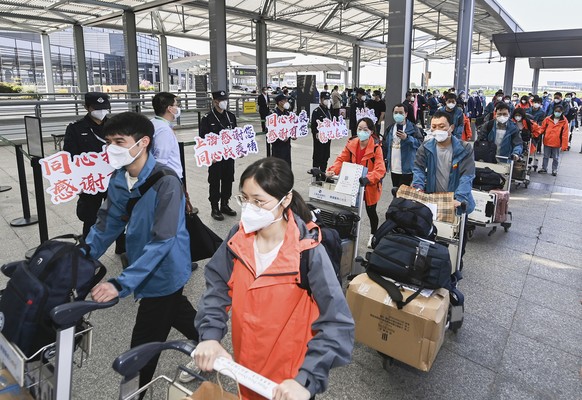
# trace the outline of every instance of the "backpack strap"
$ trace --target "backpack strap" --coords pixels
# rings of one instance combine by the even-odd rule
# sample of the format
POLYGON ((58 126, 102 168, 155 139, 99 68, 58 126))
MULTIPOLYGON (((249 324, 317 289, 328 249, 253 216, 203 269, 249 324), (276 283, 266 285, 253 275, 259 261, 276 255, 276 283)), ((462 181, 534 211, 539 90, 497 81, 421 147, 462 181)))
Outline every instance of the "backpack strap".
POLYGON ((172 175, 176 176, 174 172, 170 169, 164 168, 153 174, 149 176, 146 180, 138 189, 141 195, 137 197, 131 197, 128 201, 126 207, 126 215, 122 215, 122 220, 126 222, 130 219, 133 210, 136 204, 153 185, 159 180, 163 177, 168 175, 172 175))
POLYGON ((297 285, 301 288, 307 291, 308 296, 312 297, 312 292, 308 278, 309 266, 309 262, 310 252, 312 249, 301 251, 300 256, 300 267, 299 269, 300 281, 297 285))
POLYGON ((389 280, 384 279, 382 276, 375 272, 369 269, 366 271, 370 279, 379 285, 386 290, 391 299, 395 302, 399 310, 408 304, 417 297, 422 291, 425 287, 421 287, 411 295, 404 301, 402 294, 401 289, 397 287, 395 283, 389 280))

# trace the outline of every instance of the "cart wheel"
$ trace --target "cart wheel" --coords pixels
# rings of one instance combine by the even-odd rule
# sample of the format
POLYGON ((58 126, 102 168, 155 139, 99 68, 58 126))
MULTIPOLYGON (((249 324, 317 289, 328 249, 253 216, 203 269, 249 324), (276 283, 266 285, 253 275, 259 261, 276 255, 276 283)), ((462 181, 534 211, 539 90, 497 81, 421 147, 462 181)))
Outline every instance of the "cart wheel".
POLYGON ((394 362, 394 359, 391 357, 380 353, 382 357, 382 368, 387 371, 388 371, 391 366, 393 366, 394 362))
POLYGON ((463 320, 455 322, 454 322, 450 324, 450 329, 454 332, 452 333, 457 334, 458 330, 462 327, 463 321, 463 320))
POLYGON ((524 187, 527 189, 529 185, 530 181, 528 180, 527 179, 524 183, 524 187))
POLYGON ((474 233, 475 229, 475 226, 470 225, 468 226, 467 227, 467 232, 466 230, 467 236, 467 237, 469 240, 473 238, 474 233))
POLYGON ((538 167, 537 165, 534 165, 533 168, 534 171, 537 171, 538 167))
POLYGON ((493 235, 496 232, 497 228, 495 225, 488 234, 489 237, 493 235))

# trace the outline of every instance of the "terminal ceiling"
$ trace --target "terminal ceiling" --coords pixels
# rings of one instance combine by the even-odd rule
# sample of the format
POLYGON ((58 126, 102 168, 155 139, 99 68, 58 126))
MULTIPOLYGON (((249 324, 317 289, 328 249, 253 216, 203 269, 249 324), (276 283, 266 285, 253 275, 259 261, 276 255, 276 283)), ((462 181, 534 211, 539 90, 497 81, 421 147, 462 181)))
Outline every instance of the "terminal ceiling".
MULTIPOLYGON (((226 0, 227 44, 255 49, 255 20, 266 20, 268 50, 325 56, 345 61, 352 58, 352 44, 361 44, 361 62, 385 60, 389 5, 387 0, 226 0)), ((63 30, 75 24, 121 30, 123 26, 122 14, 127 9, 135 12, 138 32, 149 34, 182 37, 209 41, 208 0, 179 1, 171 0, 93 0, 76 1, 62 0, 0 0, 0 30, 16 30, 42 33, 63 30)), ((414 43, 413 54, 425 58, 454 59, 459 7, 459 0, 414 0, 414 43)), ((492 35, 498 33, 509 33, 522 31, 518 24, 493 0, 476 0, 474 18, 473 54, 488 54, 496 51, 492 42, 492 35)))

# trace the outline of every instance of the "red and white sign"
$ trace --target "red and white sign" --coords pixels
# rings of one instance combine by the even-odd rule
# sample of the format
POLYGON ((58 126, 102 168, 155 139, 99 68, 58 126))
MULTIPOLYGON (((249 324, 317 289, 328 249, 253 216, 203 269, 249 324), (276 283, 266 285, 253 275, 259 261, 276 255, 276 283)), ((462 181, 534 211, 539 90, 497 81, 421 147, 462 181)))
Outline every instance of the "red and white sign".
POLYGON ((308 135, 308 119, 307 112, 304 110, 298 115, 292 112, 288 115, 279 116, 276 114, 272 114, 266 117, 267 139, 267 143, 272 143, 278 140, 287 141, 289 138, 296 139, 300 137, 304 137, 308 135))
POLYGON ((317 120, 318 139, 321 143, 325 143, 330 140, 334 140, 342 138, 347 137, 349 133, 346 123, 343 116, 339 116, 339 120, 334 117, 333 116, 333 120, 326 118, 323 121, 317 120))
POLYGON ((45 191, 51 195, 51 202, 54 204, 64 203, 72 200, 80 193, 95 194, 106 191, 109 183, 110 177, 114 170, 109 164, 107 154, 104 150, 101 153, 91 152, 84 153, 71 157, 70 153, 64 151, 60 151, 55 154, 39 160, 41 166, 43 176, 50 182, 50 187, 45 191))
POLYGON ((243 127, 238 127, 228 130, 221 130, 219 134, 211 133, 206 134, 204 138, 198 137, 195 138, 195 156, 197 167, 210 166, 215 162, 228 159, 236 159, 244 157, 251 153, 258 153, 258 148, 255 136, 256 135, 252 125, 246 125, 243 127))
POLYGON ((376 124, 378 119, 375 114, 374 110, 373 109, 363 108, 364 109, 357 108, 356 111, 356 120, 359 121, 363 118, 365 117, 369 118, 376 124))

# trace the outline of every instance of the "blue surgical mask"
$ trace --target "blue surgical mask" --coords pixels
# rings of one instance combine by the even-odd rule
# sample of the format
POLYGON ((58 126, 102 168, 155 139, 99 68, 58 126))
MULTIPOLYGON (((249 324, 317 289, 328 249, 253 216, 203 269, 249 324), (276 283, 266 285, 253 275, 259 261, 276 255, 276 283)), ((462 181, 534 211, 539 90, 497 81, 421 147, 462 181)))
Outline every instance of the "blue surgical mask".
POLYGON ((560 118, 562 114, 562 112, 554 112, 554 116, 557 118, 560 118))
POLYGON ((362 131, 358 130, 357 133, 357 135, 360 140, 361 141, 365 141, 369 139, 371 134, 367 131, 362 131))
POLYGON ((393 118, 396 123, 399 124, 403 123, 405 119, 405 116, 401 114, 395 114, 397 113, 393 114, 393 118))

